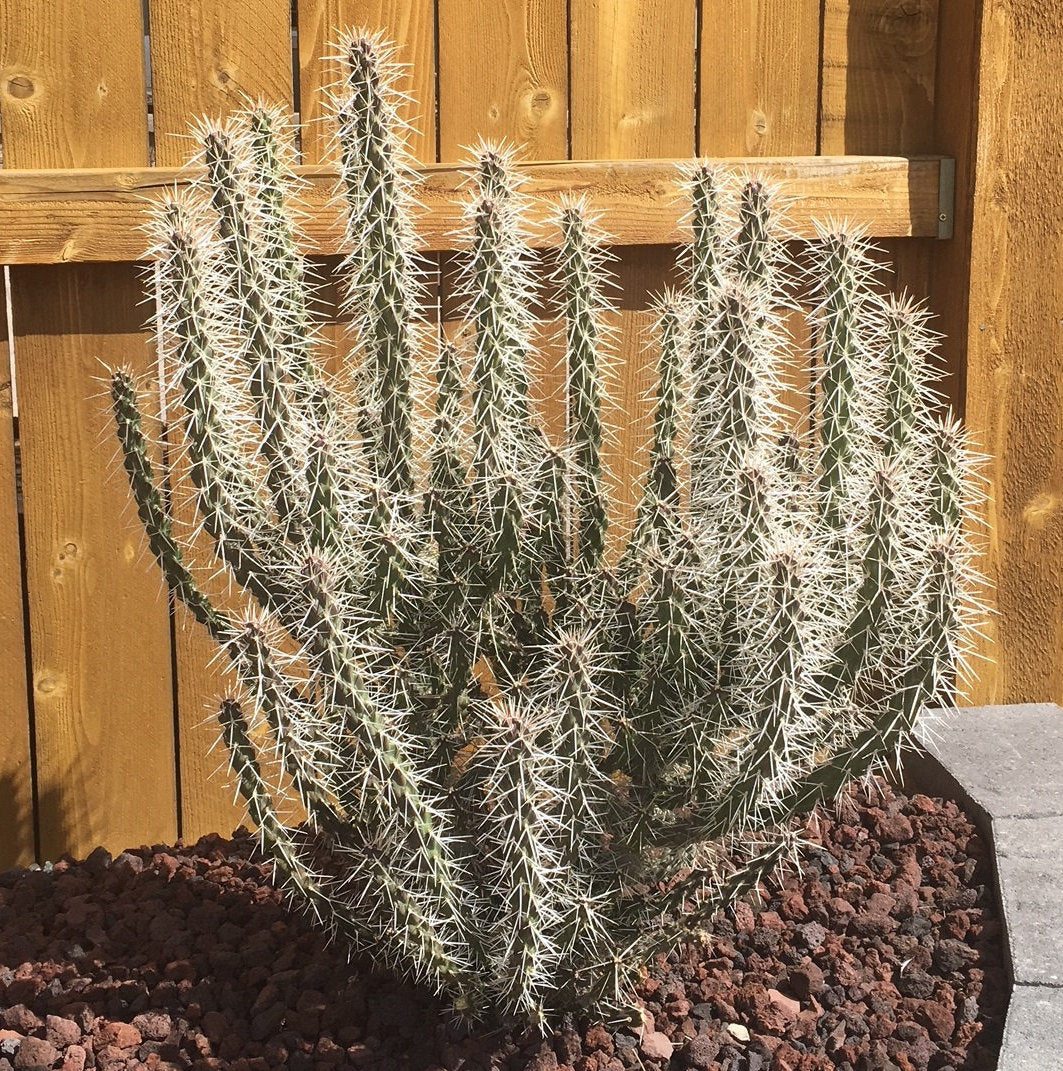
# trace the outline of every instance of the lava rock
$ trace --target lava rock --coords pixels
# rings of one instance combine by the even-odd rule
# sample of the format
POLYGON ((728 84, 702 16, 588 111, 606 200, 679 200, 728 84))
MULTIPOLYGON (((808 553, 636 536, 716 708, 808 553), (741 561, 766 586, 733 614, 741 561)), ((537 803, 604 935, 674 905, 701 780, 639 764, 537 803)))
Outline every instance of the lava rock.
POLYGON ((994 1067, 1007 990, 996 907, 977 880, 988 856, 974 826, 950 803, 901 796, 879 781, 869 789, 846 790, 839 814, 823 809, 805 831, 812 863, 804 871, 762 881, 763 903, 756 909, 744 901, 707 924, 707 941, 655 962, 638 995, 654 1021, 642 1040, 596 1023, 568 1024, 544 1047, 518 1030, 482 1030, 453 1024, 427 994, 353 963, 299 915, 287 913, 250 835, 204 838, 193 848, 160 845, 85 862, 61 860, 50 869, 10 871, 0 879, 0 1071, 14 1071, 25 1037, 52 1046, 64 1071, 272 1071, 337 1071, 344 1066, 390 1071, 401 1064, 452 1071, 524 1071, 532 1060, 545 1066, 532 1071, 621 1071, 670 1065, 696 1071, 777 1071, 794 1063, 798 1071, 944 1071, 948 1066, 984 1071, 994 1067))
POLYGON ((49 1071, 58 1059, 59 1053, 55 1046, 46 1039, 31 1036, 23 1040, 14 1059, 14 1068, 18 1071, 49 1071))
POLYGON ((674 1045, 667 1035, 658 1031, 647 1031, 642 1038, 639 1046, 640 1050, 645 1057, 651 1060, 666 1062, 670 1060, 674 1052, 674 1045))
POLYGON ((73 1020, 49 1014, 45 1018, 45 1038, 59 1049, 63 1049, 72 1044, 80 1043, 83 1032, 80 1026, 73 1020))
POLYGON ((952 938, 945 938, 936 943, 933 950, 933 961, 936 968, 946 975, 961 972, 979 957, 977 951, 972 949, 962 941, 952 938))
POLYGON ((700 1071, 711 1071, 721 1048, 721 1041, 714 1035, 700 1034, 689 1041, 683 1052, 684 1058, 687 1065, 700 1071))

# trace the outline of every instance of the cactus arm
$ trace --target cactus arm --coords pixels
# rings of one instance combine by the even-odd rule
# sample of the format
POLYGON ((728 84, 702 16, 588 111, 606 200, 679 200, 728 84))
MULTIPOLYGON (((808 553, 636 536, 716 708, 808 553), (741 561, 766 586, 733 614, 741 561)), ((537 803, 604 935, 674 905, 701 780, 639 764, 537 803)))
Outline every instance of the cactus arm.
POLYGON ((210 200, 217 214, 221 253, 231 284, 232 313, 245 341, 241 354, 249 369, 249 390, 254 401, 260 432, 261 451, 266 461, 268 483, 282 530, 290 541, 300 541, 306 523, 299 451, 295 440, 297 424, 291 391, 287 389, 292 361, 283 348, 285 325, 269 301, 271 288, 270 273, 265 264, 265 250, 255 241, 252 221, 254 213, 248 170, 244 163, 244 134, 235 123, 209 127, 204 137, 204 156, 210 200))
POLYGON ((185 564, 181 549, 173 535, 171 518, 162 497, 149 456, 133 379, 127 371, 115 370, 111 373, 111 390, 112 406, 124 464, 140 519, 147 535, 150 549, 160 566, 169 588, 217 641, 227 634, 226 626, 221 616, 198 587, 185 564))
POLYGON ((849 782, 865 775, 878 763, 892 753, 899 754, 903 748, 912 746, 919 716, 936 698, 940 698, 951 670, 946 661, 948 655, 945 630, 947 626, 947 610, 941 620, 928 621, 923 640, 895 679, 890 693, 873 707, 869 724, 848 740, 844 741, 808 772, 795 780, 780 800, 766 802, 755 818, 758 824, 770 825, 788 815, 805 813, 821 802, 836 797, 849 782))
POLYGON ((533 419, 530 397, 530 372, 534 353, 530 340, 533 294, 529 284, 531 257, 524 226, 525 201, 519 190, 519 178, 512 153, 500 145, 482 144, 477 155, 476 170, 477 199, 473 206, 474 216, 484 213, 484 230, 481 263, 472 258, 468 288, 472 306, 488 301, 491 315, 489 323, 476 315, 476 326, 487 328, 488 344, 497 348, 505 384, 507 409, 514 422, 517 441, 532 458, 543 445, 542 433, 533 419), (482 273, 488 283, 487 292, 476 294, 480 288, 476 278, 482 273))
POLYGON ((369 465, 388 493, 407 501, 413 489, 413 431, 412 376, 421 289, 415 268, 413 239, 408 221, 411 202, 412 168, 397 115, 398 94, 387 48, 379 36, 355 30, 339 43, 345 73, 334 106, 338 124, 337 132, 342 194, 347 204, 347 253, 342 269, 347 277, 347 301, 365 355, 361 383, 369 413, 363 428, 369 465))
POLYGON ((487 847, 486 856, 491 862, 486 877, 494 907, 494 987, 505 1010, 530 1015, 540 1015, 542 998, 556 976, 558 927, 561 918, 557 894, 562 873, 559 866, 556 774, 557 759, 538 743, 543 727, 535 721, 532 710, 504 701, 499 706, 485 700, 479 721, 484 741, 473 759, 484 796, 478 836, 487 847))
POLYGON ((462 421, 464 394, 457 348, 449 341, 441 344, 437 370, 437 394, 430 454, 429 485, 424 506, 430 534, 437 547, 437 582, 440 587, 439 602, 446 620, 455 621, 458 610, 465 601, 467 579, 461 566, 462 549, 471 536, 472 517, 467 502, 468 444, 462 421))
POLYGON ((726 787, 708 821, 709 827, 734 832, 746 828, 760 800, 782 795, 798 761, 796 732, 804 727, 812 700, 808 670, 808 612, 802 587, 801 566, 793 548, 782 547, 761 562, 760 569, 766 575, 767 603, 755 632, 748 640, 743 689, 749 693, 744 708, 753 713, 752 724, 746 725, 747 737, 732 763, 737 774, 726 787))
MULTIPOLYGON (((572 498, 566 457, 560 451, 547 446, 534 485, 534 492, 529 511, 533 519, 537 545, 535 557, 542 565, 542 578, 553 601, 552 614, 560 620, 567 614, 572 604, 574 586, 570 569, 570 543, 568 530, 569 506, 572 498)), ((535 572, 529 587, 529 599, 537 599, 541 594, 533 588, 535 572)))
POLYGON ((307 506, 308 538, 310 546, 315 551, 335 550, 342 542, 341 512, 335 451, 332 439, 324 431, 314 432, 307 445, 307 483, 309 498, 307 506))
POLYGON ((723 215, 723 186, 725 177, 719 169, 708 163, 699 163, 684 178, 690 205, 689 221, 692 241, 686 251, 685 273, 688 292, 692 300, 701 305, 700 314, 707 319, 711 314, 715 294, 728 272, 728 263, 734 256, 733 242, 729 238, 723 215))
POLYGON ((759 885, 770 876, 793 850, 792 839, 781 836, 777 841, 722 881, 711 881, 704 872, 698 870, 674 885, 664 897, 653 905, 655 916, 659 910, 666 920, 664 925, 652 927, 637 927, 643 932, 632 943, 628 954, 634 962, 646 962, 659 953, 670 953, 680 942, 690 939, 705 930, 718 912, 757 890, 759 885))
POLYGON ((816 359, 820 370, 818 385, 820 444, 820 476, 822 512, 825 522, 835 533, 844 531, 847 495, 853 494, 852 475, 859 462, 860 433, 870 429, 861 426, 860 394, 868 391, 871 385, 863 374, 876 326, 871 313, 878 303, 872 289, 875 267, 865 241, 840 229, 821 228, 820 240, 814 250, 815 263, 813 267, 817 304, 812 315, 817 331, 816 359))
POLYGON ((894 672, 887 692, 868 704, 868 715, 861 729, 835 747, 800 778, 796 779, 783 799, 767 803, 756 819, 769 825, 787 814, 804 813, 821 801, 835 797, 849 781, 861 777, 890 754, 899 755, 903 748, 914 746, 919 717, 932 705, 947 702, 957 642, 967 626, 957 611, 961 598, 957 585, 963 550, 947 539, 930 545, 931 568, 925 578, 927 610, 915 642, 891 653, 894 672))
POLYGON ((499 591, 516 573, 520 548, 520 535, 524 525, 528 491, 516 474, 519 445, 513 414, 511 367, 515 360, 508 350, 513 343, 504 297, 505 266, 500 254, 501 223, 497 206, 486 201, 475 209, 473 250, 469 270, 469 280, 475 336, 473 375, 473 452, 474 486, 485 531, 487 567, 485 574, 488 596, 499 591))
POLYGON ((420 593, 417 588, 422 571, 414 550, 415 534, 411 529, 406 513, 382 485, 371 487, 367 495, 367 523, 364 530, 365 564, 365 585, 363 611, 399 638, 418 632, 416 621, 420 603, 420 593))
POLYGON ((412 978, 454 991, 457 1006, 474 1007, 476 998, 461 969, 433 935, 431 923, 395 877, 371 854, 361 857, 356 871, 360 876, 355 885, 314 874, 302 857, 292 833, 278 819, 251 740, 247 720, 236 700, 223 700, 218 715, 231 766, 265 849, 269 850, 283 884, 298 895, 298 900, 322 923, 356 949, 412 978), (375 917, 365 917, 370 904, 376 904, 375 917))
MULTIPOLYGON (((246 659, 233 642, 241 630, 212 605, 196 584, 184 561, 182 552, 172 533, 172 524, 150 462, 134 385, 129 373, 119 370, 111 373, 112 404, 124 462, 133 495, 153 553, 159 563, 169 587, 199 622, 205 626, 213 639, 239 664, 246 659)), ((295 686, 280 684, 272 672, 246 674, 247 680, 270 679, 271 709, 291 711, 297 708, 306 723, 307 703, 295 686)), ((278 741, 291 730, 291 722, 280 728, 270 722, 278 741)))
POLYGON ((707 329, 711 332, 712 359, 695 377, 694 389, 697 406, 691 428, 691 512, 699 524, 717 530, 721 546, 726 548, 734 538, 733 526, 742 523, 733 503, 736 474, 765 436, 770 422, 765 385, 772 381, 767 366, 772 344, 764 295, 755 290, 728 283, 719 292, 715 306, 716 316, 707 329))
POLYGON ((473 488, 481 539, 486 547, 483 597, 490 600, 513 581, 516 587, 499 624, 502 631, 518 637, 528 631, 527 613, 542 600, 544 569, 541 518, 547 504, 535 499, 550 490, 551 472, 546 439, 533 414, 529 391, 529 372, 534 353, 531 343, 533 290, 530 284, 531 254, 525 237, 524 205, 511 155, 502 148, 484 145, 478 155, 475 177, 476 188, 466 211, 470 248, 463 265, 460 289, 467 306, 473 334, 473 488))
POLYGON ((648 494, 653 506, 652 512, 655 534, 663 536, 668 527, 665 521, 666 513, 677 513, 680 504, 677 448, 680 418, 680 401, 683 388, 685 337, 681 320, 682 312, 677 296, 666 295, 660 308, 658 324, 660 347, 657 401, 654 418, 653 443, 648 479, 648 494))
MULTIPOLYGON (((770 829, 793 815, 805 813, 821 802, 835 797, 851 780, 862 777, 885 757, 913 745, 919 716, 932 704, 946 699, 956 645, 967 626, 957 611, 963 549, 947 539, 931 546, 932 567, 925 579, 926 610, 915 643, 890 652, 887 662, 892 668, 887 691, 866 702, 867 712, 852 732, 818 754, 809 768, 795 777, 780 795, 761 799, 749 818, 749 827, 770 829)), ((711 820, 682 822, 668 832, 664 842, 676 846, 696 843, 728 834, 731 823, 725 814, 711 820)))
POLYGON ((930 423, 929 432, 931 455, 929 488, 930 492, 929 522, 932 529, 945 534, 959 531, 967 513, 965 506, 965 481, 973 467, 961 425, 946 416, 930 423))
POLYGON ((284 365, 293 378, 292 412, 296 422, 306 421, 311 429, 306 469, 309 539, 312 550, 335 549, 342 539, 337 498, 353 496, 353 489, 336 454, 337 423, 333 395, 313 361, 315 326, 308 306, 309 267, 298 247, 296 227, 288 201, 297 184, 293 166, 291 138, 287 121, 281 109, 258 104, 237 120, 247 126, 248 188, 252 209, 252 238, 261 248, 260 262, 266 293, 263 304, 272 311, 278 351, 284 355, 284 365))
POLYGON ((154 222, 160 259, 157 300, 162 317, 161 329, 177 364, 179 401, 185 413, 185 438, 191 462, 190 474, 197 491, 197 505, 205 527, 238 583, 248 588, 263 606, 278 610, 287 602, 287 592, 278 576, 270 576, 256 544, 273 544, 278 536, 262 509, 257 486, 244 458, 233 447, 241 437, 225 398, 218 372, 222 362, 211 321, 210 241, 189 206, 176 198, 160 206, 154 222))
POLYGON ((883 451, 887 460, 901 460, 918 468, 918 459, 912 455, 925 452, 926 442, 925 415, 941 403, 942 399, 931 383, 937 376, 930 363, 937 337, 928 327, 929 313, 912 300, 891 295, 885 301, 883 329, 885 340, 886 385, 884 410, 886 418, 883 451))
POLYGON ((690 608, 681 578, 683 553, 677 454, 680 415, 679 408, 683 364, 681 311, 674 295, 666 295, 660 306, 657 329, 661 349, 658 364, 658 392, 649 470, 634 532, 618 567, 622 583, 629 593, 641 579, 645 588, 638 599, 637 610, 641 679, 619 730, 616 752, 622 768, 640 790, 650 790, 670 756, 678 727, 675 721, 678 693, 689 680, 690 650, 687 642, 690 608))
POLYGON ((731 273, 741 286, 759 288, 777 299, 782 297, 780 284, 785 281, 778 276, 783 251, 773 219, 772 192, 759 178, 752 177, 743 184, 740 196, 738 214, 738 230, 735 241, 731 273))
POLYGON ((679 478, 677 468, 677 441, 680 417, 679 406, 683 380, 685 334, 682 321, 683 312, 677 295, 667 293, 658 306, 655 329, 660 348, 657 367, 658 383, 647 483, 637 511, 635 527, 621 557, 618 572, 622 585, 630 592, 643 574, 652 548, 669 546, 674 543, 680 524, 679 478))
POLYGON ((887 615, 895 596, 893 588, 896 581, 897 549, 899 541, 896 475, 889 467, 880 467, 874 474, 862 561, 862 579, 856 598, 856 614, 845 629, 829 673, 834 678, 832 690, 852 688, 862 670, 881 658, 882 648, 881 632, 887 623, 887 615))
POLYGON ((346 913, 337 912, 338 901, 333 890, 327 888, 323 881, 312 873, 301 858, 290 831, 279 820, 271 800, 270 792, 259 766, 256 747, 252 742, 247 719, 237 700, 229 698, 221 703, 218 716, 232 771, 237 778, 240 792, 248 807, 249 816, 257 827, 264 847, 268 849, 284 883, 297 892, 318 919, 355 941, 359 947, 373 948, 375 935, 346 913))
POLYGON ((466 631, 480 582, 477 574, 477 555, 469 549, 473 534, 473 515, 468 503, 469 443, 464 427, 464 392, 457 348, 446 340, 441 344, 437 368, 437 392, 430 452, 429 479, 424 508, 430 539, 436 544, 435 588, 429 601, 436 611, 442 641, 433 645, 439 669, 445 712, 443 719, 444 734, 454 731, 460 719, 460 709, 468 690, 473 659, 470 641, 466 631))
POLYGON ((340 764, 340 757, 318 721, 313 708, 302 698, 296 685, 284 675, 278 664, 278 657, 267 635, 263 621, 250 618, 238 624, 227 648, 236 666, 240 682, 253 698, 256 709, 264 716, 283 766, 289 775, 303 806, 315 827, 328 833, 338 845, 347 845, 350 829, 345 816, 329 787, 340 764))
POLYGON ((604 770, 604 758, 613 744, 603 724, 612 713, 612 705, 602 684, 602 666, 606 663, 592 634, 564 631, 547 649, 546 683, 556 697, 557 715, 551 726, 550 751, 565 758, 559 771, 559 814, 561 862, 568 868, 582 870, 593 861, 596 845, 606 830, 605 817, 616 789, 604 770))
POLYGON ((359 642, 346 627, 329 565, 318 557, 307 558, 303 570, 310 603, 307 625, 313 637, 310 653, 317 669, 327 721, 341 720, 343 745, 347 756, 346 784, 337 786, 337 793, 358 833, 369 843, 379 842, 389 858, 400 859, 413 897, 431 897, 440 940, 449 948, 469 947, 469 921, 460 906, 473 900, 461 866, 455 855, 445 805, 429 782, 427 758, 405 730, 398 710, 390 717, 369 692, 359 666, 359 642))
POLYGON ((691 205, 690 221, 691 239, 684 268, 686 294, 691 308, 690 349, 691 388, 693 399, 690 434, 691 486, 692 509, 699 509, 698 491, 712 475, 714 456, 720 445, 717 428, 720 405, 717 396, 724 371, 718 326, 721 309, 721 295, 727 280, 727 266, 733 255, 733 244, 728 237, 723 219, 722 174, 709 164, 699 164, 687 177, 686 183, 691 205))
POLYGON ((268 288, 265 304, 272 309, 278 332, 278 345, 289 356, 300 383, 306 387, 313 383, 317 373, 311 361, 312 322, 307 301, 307 264, 297 245, 295 225, 286 201, 295 181, 291 163, 290 133, 282 110, 259 103, 242 117, 248 131, 249 194, 254 207, 255 236, 261 245, 264 280, 268 288))
POLYGON ((567 399, 576 471, 575 529, 578 542, 577 567, 587 575, 602 566, 608 522, 607 504, 602 481, 601 453, 603 438, 602 424, 603 376, 601 352, 605 333, 604 317, 612 309, 603 292, 607 280, 602 236, 590 221, 585 201, 563 204, 560 219, 562 236, 558 275, 561 282, 566 341, 567 399))

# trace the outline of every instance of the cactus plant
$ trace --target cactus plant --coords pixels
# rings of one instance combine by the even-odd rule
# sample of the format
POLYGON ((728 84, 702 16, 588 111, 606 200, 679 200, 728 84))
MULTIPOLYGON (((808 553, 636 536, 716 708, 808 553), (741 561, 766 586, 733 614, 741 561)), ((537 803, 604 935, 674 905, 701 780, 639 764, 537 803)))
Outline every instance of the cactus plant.
POLYGON ((780 384, 805 363, 786 328, 802 274, 788 257, 768 188, 700 164, 687 169, 690 235, 683 286, 656 304, 657 391, 645 485, 630 534, 611 532, 603 448, 613 321, 606 240, 584 201, 567 199, 556 210, 554 288, 566 353, 567 442, 551 441, 529 396, 538 265, 528 246, 526 202, 510 151, 481 145, 468 192, 461 287, 469 321, 459 340, 439 343, 427 315, 411 217, 413 172, 404 144, 390 53, 378 36, 357 31, 340 42, 345 74, 330 96, 347 254, 340 271, 352 322, 344 377, 325 374, 312 313, 313 278, 299 245, 289 133, 282 112, 263 106, 200 128, 202 177, 154 211, 155 301, 200 527, 212 538, 216 561, 193 563, 151 459, 130 374, 115 369, 110 388, 125 467, 151 549, 172 591, 227 655, 235 680, 218 713, 232 772, 284 888, 353 950, 436 989, 467 1017, 520 1014, 541 1021, 561 1008, 619 1009, 644 961, 690 935, 793 852, 797 817, 908 745, 921 710, 947 701, 976 616, 968 526, 972 462, 961 427, 938 413, 927 313, 911 300, 882 297, 870 244, 849 228, 826 225, 811 246, 813 431, 794 427, 780 384), (212 605, 196 582, 203 569, 221 568, 247 599, 238 613, 212 605), (296 798, 307 822, 283 820, 296 798))

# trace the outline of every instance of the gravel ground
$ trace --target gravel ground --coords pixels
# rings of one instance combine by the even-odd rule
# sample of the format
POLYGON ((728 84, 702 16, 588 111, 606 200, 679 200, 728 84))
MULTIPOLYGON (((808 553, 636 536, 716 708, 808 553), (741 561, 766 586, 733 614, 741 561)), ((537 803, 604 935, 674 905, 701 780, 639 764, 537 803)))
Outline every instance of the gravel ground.
POLYGON ((711 941, 655 963, 640 992, 646 1008, 643 1029, 612 1032, 599 1024, 572 1022, 549 1039, 508 1031, 468 1032, 454 1026, 426 993, 350 965, 300 917, 288 912, 268 882, 270 871, 244 830, 229 841, 212 835, 189 847, 146 846, 113 859, 100 849, 83 862, 65 860, 45 869, 0 873, 0 1071, 38 1068, 269 1071, 328 1071, 343 1067, 404 1071, 664 1071, 980 1071, 995 1068, 1007 995, 999 924, 985 843, 954 803, 901 795, 880 784, 870 794, 856 791, 808 826, 812 847, 802 872, 766 889, 759 906, 742 903, 716 920, 711 941))

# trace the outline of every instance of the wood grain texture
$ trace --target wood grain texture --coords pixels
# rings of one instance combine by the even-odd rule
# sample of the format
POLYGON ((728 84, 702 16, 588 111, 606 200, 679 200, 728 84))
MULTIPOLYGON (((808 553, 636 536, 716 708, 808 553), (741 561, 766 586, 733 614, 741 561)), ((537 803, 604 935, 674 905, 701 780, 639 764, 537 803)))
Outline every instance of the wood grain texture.
POLYGON ((696 4, 691 0, 570 0, 571 83, 571 157, 614 159, 693 155, 695 150, 695 72, 696 4))
MULTIPOLYGON (((0 261, 14 264, 136 260, 145 256, 142 226, 150 199, 187 182, 193 172, 162 168, 96 171, 0 172, 0 261)), ((873 237, 928 236, 937 234, 939 159, 935 157, 808 157, 788 158, 728 158, 725 162, 739 172, 751 169, 782 188, 794 201, 787 218, 797 237, 812 236, 814 219, 840 215, 866 228, 873 237)), ((585 194, 619 245, 644 245, 683 241, 680 160, 535 162, 524 165, 527 191, 535 198, 533 243, 549 246, 557 240, 552 229, 541 226, 563 193, 585 194)), ((435 251, 452 248, 465 197, 465 172, 447 164, 422 167, 422 180, 414 191, 422 206, 415 217, 420 247, 435 251)), ((330 256, 338 251, 342 232, 330 200, 336 179, 326 167, 303 167, 300 174, 307 180, 305 232, 311 254, 330 256)))
POLYGON ((1063 60, 1063 7, 1030 0, 991 0, 983 14, 978 104, 978 168, 974 189, 966 418, 974 436, 993 458, 989 464, 988 545, 985 567, 996 588, 996 610, 983 651, 992 661, 982 668, 975 702, 1062 701, 1063 695, 1063 364, 1059 356, 1063 342, 1063 207, 1059 192, 1063 185, 1063 109, 1045 105, 1057 95, 1063 60))
POLYGON ((561 159, 568 155, 566 121, 568 101, 565 0, 493 0, 491 4, 471 3, 466 0, 438 0, 440 160, 451 162, 462 159, 479 138, 504 139, 521 147, 525 159, 561 159))
MULTIPOLYGON (((153 359, 141 329, 140 282, 131 264, 13 269, 12 296, 23 469, 29 615, 31 635, 41 853, 52 860, 65 851, 83 855, 101 842, 112 848, 171 839, 177 832, 168 613, 157 576, 148 567, 144 538, 128 514, 129 492, 116 465, 106 407, 100 399, 102 360, 145 372, 153 359)), ((141 167, 147 164, 147 122, 140 0, 10 0, 0 7, 0 92, 6 165, 16 167, 141 167)))
POLYGON ((270 103, 293 106, 290 0, 243 0, 238 4, 207 0, 152 0, 149 6, 156 159, 160 165, 182 164, 189 152, 188 125, 193 118, 222 116, 261 97, 270 103))
POLYGON ((81 856, 100 843, 112 849, 170 839, 177 833, 169 621, 162 581, 149 556, 116 453, 102 382, 103 361, 128 365, 141 375, 151 369, 153 354, 142 330, 141 287, 135 272, 124 268, 74 265, 23 268, 12 274, 26 527, 27 577, 32 645, 41 853, 52 860, 65 851, 81 856))
POLYGON ((813 154, 817 152, 819 68, 821 18, 820 5, 806 0, 716 0, 703 6, 700 39, 700 67, 699 154, 718 156, 773 156, 813 154))
MULTIPOLYGON (((156 138, 160 163, 182 163, 192 145, 184 135, 193 120, 204 115, 223 117, 255 98, 290 104, 293 95, 290 0, 259 0, 236 6, 226 0, 194 0, 191 13, 185 0, 153 0, 151 7, 153 82, 156 94, 156 138)), ((219 734, 215 717, 221 696, 232 689, 212 640, 182 605, 175 609, 175 629, 182 835, 191 841, 208 832, 229 833, 244 820, 244 808, 229 783, 225 750, 215 745, 219 734)), ((189 496, 192 483, 179 429, 173 425, 167 430, 172 450, 175 528, 192 545, 199 583, 217 605, 236 611, 242 610, 246 599, 230 593, 226 576, 215 559, 211 540, 197 528, 195 508, 189 496)), ((174 421, 181 417, 175 398, 170 400, 174 421)))
POLYGON ((114 0, 108 3, 89 0, 5 0, 0 7, 0 121, 3 127, 4 163, 7 168, 93 166, 107 163, 134 165, 147 162, 146 96, 142 52, 140 0, 114 0))
POLYGON ((324 122, 324 91, 338 76, 324 57, 334 52, 333 46, 341 30, 357 28, 382 31, 397 47, 397 59, 406 66, 400 88, 412 98, 401 114, 411 124, 409 147, 416 159, 426 162, 436 161, 435 30, 435 0, 297 0, 302 141, 303 160, 311 164, 323 160, 331 132, 324 122))
POLYGON ((25 654, 22 565, 18 526, 10 358, 6 308, 6 284, 0 274, 0 577, 3 581, 0 587, 0 738, 5 742, 0 751, 0 858, 0 869, 33 862, 35 820, 33 794, 29 710, 25 654))
MULTIPOLYGON (((822 153, 919 153, 933 150, 935 129, 934 96, 936 83, 939 0, 826 0, 824 9, 820 139, 822 153)), ((898 291, 906 289, 923 298, 929 291, 929 262, 933 251, 929 243, 891 242, 883 246, 894 267, 893 286, 898 291)))
MULTIPOLYGON (((605 158, 622 151, 636 158, 658 153, 687 158, 694 152, 695 130, 692 96, 686 97, 684 82, 694 87, 696 37, 688 4, 679 1, 663 6, 649 3, 608 2, 596 5, 573 3, 573 48, 581 25, 574 20, 579 12, 587 40, 578 47, 590 61, 580 61, 580 51, 573 54, 571 120, 573 146, 588 157, 605 158), (605 95, 599 81, 607 74, 611 52, 613 66, 608 75, 608 94, 618 103, 601 114, 605 95), (659 73, 670 89, 646 77, 646 70, 659 73), (638 118, 635 123, 625 121, 628 114, 638 118)), ((604 419, 613 430, 603 454, 611 508, 610 553, 618 554, 632 523, 644 481, 653 407, 657 348, 654 344, 652 299, 671 279, 677 251, 672 247, 659 245, 647 248, 619 247, 616 270, 622 298, 617 317, 616 377, 611 405, 605 408, 604 419)), ((672 194, 672 207, 682 208, 683 197, 672 194)), ((616 235, 613 219, 605 219, 605 228, 616 235)), ((681 231, 661 240, 674 242, 681 231)))
POLYGON ((938 0, 826 0, 824 10, 820 139, 823 154, 862 153, 916 153, 937 151, 933 143, 935 78, 937 58, 938 0))

